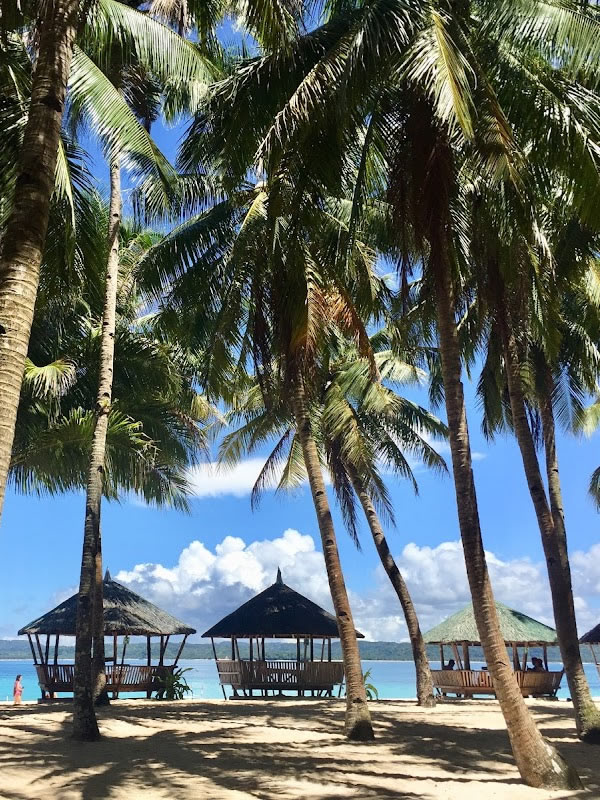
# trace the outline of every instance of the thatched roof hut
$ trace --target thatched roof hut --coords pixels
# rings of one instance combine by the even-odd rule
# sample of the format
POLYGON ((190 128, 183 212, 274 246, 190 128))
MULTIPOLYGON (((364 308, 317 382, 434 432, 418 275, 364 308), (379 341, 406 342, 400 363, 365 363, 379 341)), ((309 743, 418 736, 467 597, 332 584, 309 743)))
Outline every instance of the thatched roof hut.
MULTIPOLYGON (((496 604, 502 635, 505 643, 520 646, 544 646, 557 644, 557 635, 554 629, 522 613, 497 602, 496 604)), ((441 644, 466 643, 470 645, 480 645, 480 640, 474 616, 473 607, 471 603, 465 608, 451 616, 424 634, 425 642, 431 644, 441 644)))
MULTIPOLYGON (((112 580, 108 569, 104 579, 104 616, 105 636, 128 636, 135 635, 150 636, 187 635, 195 633, 193 629, 124 586, 112 580)), ((40 634, 68 636, 75 636, 77 604, 77 593, 55 608, 18 630, 19 635, 27 634, 31 635, 40 634)))
POLYGON ((582 636, 579 640, 581 644, 595 645, 600 644, 600 623, 597 625, 582 636))
MULTIPOLYGON (((281 572, 278 568, 276 582, 225 617, 204 633, 203 637, 247 639, 256 638, 338 638, 339 634, 336 617, 283 583, 281 572)), ((364 638, 363 634, 357 632, 358 638, 364 638)))

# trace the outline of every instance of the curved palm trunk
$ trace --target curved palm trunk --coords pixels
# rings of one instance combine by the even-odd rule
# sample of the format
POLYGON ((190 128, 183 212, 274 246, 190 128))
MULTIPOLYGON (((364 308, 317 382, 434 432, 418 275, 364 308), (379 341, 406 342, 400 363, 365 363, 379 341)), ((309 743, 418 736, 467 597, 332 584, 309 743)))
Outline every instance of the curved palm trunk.
POLYGON ((383 566, 397 595, 403 610, 411 643, 416 672, 418 706, 431 707, 435 706, 435 701, 432 678, 426 647, 420 628, 418 618, 407 586, 400 571, 393 558, 388 545, 378 516, 371 499, 362 482, 358 476, 352 474, 351 478, 356 493, 360 501, 371 531, 376 548, 383 566))
POLYGON ((541 536, 547 568, 555 621, 561 654, 574 707, 577 731, 584 741, 600 743, 600 714, 593 701, 583 667, 578 639, 565 525, 556 452, 554 417, 552 403, 553 378, 550 372, 545 375, 546 385, 541 410, 550 501, 549 505, 533 438, 528 419, 521 377, 518 347, 500 287, 499 294, 499 325, 505 361, 508 387, 514 430, 520 450, 524 469, 541 536))
POLYGON ((345 729, 347 737, 354 740, 365 741, 373 739, 374 735, 365 690, 357 638, 340 562, 335 533, 316 444, 313 437, 306 407, 303 379, 297 374, 293 394, 293 410, 318 522, 331 594, 337 620, 343 657, 346 683, 346 714, 345 729))
POLYGON ((548 788, 576 788, 582 786, 577 773, 541 735, 524 701, 514 675, 500 629, 482 541, 473 473, 470 444, 461 376, 461 359, 454 312, 453 291, 448 263, 443 253, 432 254, 435 283, 435 295, 439 342, 459 524, 475 618, 486 661, 506 723, 513 754, 524 782, 530 786, 548 788))
POLYGON ((94 740, 100 737, 94 710, 94 690, 92 665, 93 609, 96 592, 96 554, 100 552, 100 520, 108 420, 112 398, 115 326, 119 257, 119 232, 121 212, 120 161, 115 159, 110 168, 111 191, 110 196, 108 241, 109 251, 105 284, 105 293, 102 326, 99 381, 96 409, 96 421, 91 452, 86 495, 86 506, 82 560, 77 612, 74 691, 74 738, 82 740, 94 740))
POLYGON ((13 442, 17 412, 39 280, 39 272, 46 237, 63 113, 79 7, 79 0, 59 0, 44 4, 37 62, 33 78, 31 102, 20 155, 20 163, 11 212, 3 238, 3 247, 0 262, 0 515, 2 510, 13 442))

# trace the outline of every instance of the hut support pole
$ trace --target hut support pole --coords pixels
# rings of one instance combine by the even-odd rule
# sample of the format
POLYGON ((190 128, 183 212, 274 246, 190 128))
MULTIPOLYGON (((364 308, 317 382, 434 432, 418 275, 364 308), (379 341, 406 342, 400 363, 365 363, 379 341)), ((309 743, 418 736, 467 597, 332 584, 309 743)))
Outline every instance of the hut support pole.
POLYGON ((452 647, 456 662, 458 666, 458 668, 462 670, 464 668, 462 662, 459 652, 458 647, 456 643, 452 643, 452 647))
POLYGON ((146 691, 146 695, 147 699, 151 699, 152 693, 152 688, 153 680, 151 668, 151 637, 147 635, 146 640, 148 675, 148 687, 146 691))
POLYGON ((59 640, 59 634, 56 634, 54 653, 54 665, 56 666, 58 663, 59 640))
POLYGON ((439 647, 440 651, 440 665, 441 663, 440 669, 442 669, 443 671, 444 665, 444 651, 443 644, 440 643, 439 647))
POLYGON ((120 667, 118 673, 118 680, 116 686, 116 690, 113 697, 118 698, 120 688, 122 680, 124 665, 125 656, 128 640, 128 636, 125 636, 124 639, 123 648, 121 656, 121 660, 120 667))
POLYGON ((328 638, 327 643, 328 641, 328 661, 331 662, 332 658, 331 638, 328 638))
POLYGON ((49 662, 50 636, 50 634, 46 634, 45 655, 45 659, 47 665, 49 662))
POLYGON ((296 639, 297 647, 297 659, 296 657, 297 663, 297 694, 299 698, 301 696, 300 683, 300 642, 299 638, 296 639))
POLYGON ((113 695, 113 699, 116 699, 117 695, 115 689, 117 682, 117 672, 118 656, 117 637, 115 634, 113 637, 113 666, 112 671, 113 695))
MULTIPOLYGON (((214 656, 216 665, 217 665, 217 672, 218 670, 218 661, 216 649, 213 636, 212 638, 211 636, 211 643, 214 656)), ((219 680, 224 699, 226 700, 227 699, 226 694, 224 687, 225 686, 221 683, 220 676, 219 674, 219 680)))
POLYGON ((547 671, 549 671, 548 662, 547 647, 548 646, 544 644, 543 649, 543 657, 545 669, 547 671))
POLYGON ((175 667, 177 664, 180 658, 184 648, 188 636, 186 633, 177 652, 173 665, 175 667))
POLYGON ((37 665, 38 663, 36 654, 32 639, 30 634, 27 634, 28 639, 34 663, 34 665, 37 665))
POLYGON ((265 647, 265 639, 263 636, 262 641, 262 660, 265 661, 266 661, 265 647))
POLYGON ((516 671, 520 670, 519 669, 519 663, 518 648, 515 642, 512 644, 513 658, 513 669, 516 671))
MULTIPOLYGON (((253 651, 253 639, 254 638, 250 637, 249 642, 249 651, 250 671, 251 676, 252 674, 253 651)), ((253 698, 253 690, 250 685, 249 692, 249 696, 253 698)))
POLYGON ((469 670, 471 669, 470 660, 469 647, 468 642, 464 641, 462 645, 464 664, 465 669, 469 670))
POLYGON ((235 648, 234 639, 232 636, 231 643, 231 660, 234 661, 235 661, 235 648))
POLYGON ((599 660, 593 644, 590 644, 590 647, 599 676, 600 676, 600 662, 599 660))
POLYGON ((321 652, 320 661, 323 662, 324 660, 325 641, 325 639, 323 639, 322 642, 321 652))
POLYGON ((528 648, 526 644, 524 648, 524 649, 522 665, 522 670, 525 672, 527 668, 528 648))
POLYGON ((39 635, 35 633, 35 637, 39 655, 40 664, 44 666, 44 661, 42 649, 39 637, 39 635))

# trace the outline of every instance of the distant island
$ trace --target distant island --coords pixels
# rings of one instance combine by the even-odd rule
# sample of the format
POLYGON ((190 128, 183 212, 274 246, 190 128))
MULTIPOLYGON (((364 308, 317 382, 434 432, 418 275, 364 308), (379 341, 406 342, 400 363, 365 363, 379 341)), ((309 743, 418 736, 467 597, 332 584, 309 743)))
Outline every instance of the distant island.
MULTIPOLYGON (((412 661, 412 654, 410 642, 378 642, 360 641, 359 646, 362 660, 401 661, 412 661)), ((31 658, 31 652, 26 638, 16 640, 0 640, 0 659, 27 660, 31 658)), ((274 641, 268 643, 267 654, 269 658, 282 659, 296 659, 296 644, 274 641)), ((182 659, 214 659, 211 643, 202 643, 187 643, 182 654, 182 659)), ((127 655, 129 659, 146 659, 146 645, 144 641, 132 642, 127 647, 127 655)), ((231 655, 231 646, 227 641, 216 644, 217 653, 220 658, 226 658, 231 655)), ((74 659, 74 646, 59 646, 59 657, 67 659, 74 659)), ((561 662, 559 647, 549 647, 548 652, 549 661, 561 662)), ((470 652, 472 661, 484 661, 483 653, 480 647, 471 647, 470 652)), ((439 646, 429 645, 428 650, 429 659, 433 661, 439 660, 439 646)), ((334 642, 332 646, 332 656, 335 661, 341 659, 341 650, 339 642, 334 642)), ((179 643, 169 644, 166 656, 173 658, 177 651, 179 643)), ((589 648, 583 646, 582 651, 584 662, 592 662, 589 648)), ((240 642, 240 654, 245 658, 248 654, 247 643, 240 642)), ((540 648, 531 648, 530 655, 537 655, 540 648)), ((445 650, 447 659, 451 657, 451 650, 448 646, 445 650)), ((152 652, 158 654, 158 642, 152 652)), ((319 654, 317 649, 315 653, 317 659, 319 654)))

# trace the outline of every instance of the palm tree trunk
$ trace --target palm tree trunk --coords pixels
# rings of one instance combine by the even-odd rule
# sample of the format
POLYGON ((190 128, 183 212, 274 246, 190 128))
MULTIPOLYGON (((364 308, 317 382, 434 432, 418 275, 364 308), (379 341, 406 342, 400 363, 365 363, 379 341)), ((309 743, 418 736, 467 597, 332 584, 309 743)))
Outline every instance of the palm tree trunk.
POLYGON ((94 557, 95 570, 94 583, 93 618, 93 641, 92 674, 93 696, 95 705, 109 705, 110 701, 106 687, 105 652, 103 598, 103 572, 101 538, 101 531, 100 529, 94 557))
POLYGON ((118 157, 110 165, 110 197, 108 238, 109 252, 105 284, 105 294, 102 325, 99 380, 96 410, 96 421, 91 452, 86 495, 86 506, 82 560, 77 612, 74 691, 74 738, 87 741, 99 739, 99 732, 94 710, 94 693, 92 665, 93 612, 95 590, 96 558, 100 542, 100 520, 108 421, 112 398, 116 309, 119 257, 119 232, 121 212, 120 163, 118 157))
POLYGON ((21 150, 12 210, 3 237, 3 247, 0 262, 0 515, 2 510, 13 442, 17 412, 39 280, 39 271, 45 243, 65 99, 79 10, 79 0, 58 0, 44 5, 45 13, 42 19, 37 62, 33 78, 31 102, 21 150))
POLYGON ((549 369, 545 377, 545 390, 541 408, 550 504, 547 497, 533 437, 528 419, 521 377, 519 353, 510 318, 510 313, 506 307, 503 288, 497 275, 498 281, 498 321, 504 354, 513 425, 520 451, 530 494, 538 522, 547 568, 555 621, 561 653, 574 708, 577 731, 582 739, 589 742, 600 742, 600 714, 593 701, 583 667, 578 639, 565 525, 556 452, 554 417, 552 403, 553 380, 549 369))
POLYGON ((425 643, 421 631, 417 615, 408 588, 400 571, 389 549, 382 526, 370 496, 366 490, 362 481, 355 473, 351 477, 354 489, 360 501, 371 531, 376 548, 383 566, 397 595, 403 610, 411 643, 416 672, 417 696, 419 706, 432 707, 436 705, 434 694, 432 677, 425 643))
POLYGON ((513 753, 522 778, 527 785, 542 788, 574 788, 582 786, 577 773, 541 735, 527 707, 517 684, 500 630, 481 534, 461 373, 461 359, 455 317, 450 267, 445 253, 432 253, 432 264, 435 282, 435 296, 439 343, 459 524, 476 623, 487 664, 505 720, 513 753))
POLYGON ((374 738, 370 712, 368 708, 356 633, 341 566, 335 533, 317 448, 311 429, 309 417, 307 412, 303 378, 297 372, 293 392, 293 410, 318 522, 331 595, 336 615, 343 657, 346 683, 346 710, 345 731, 348 739, 366 741, 374 738))

